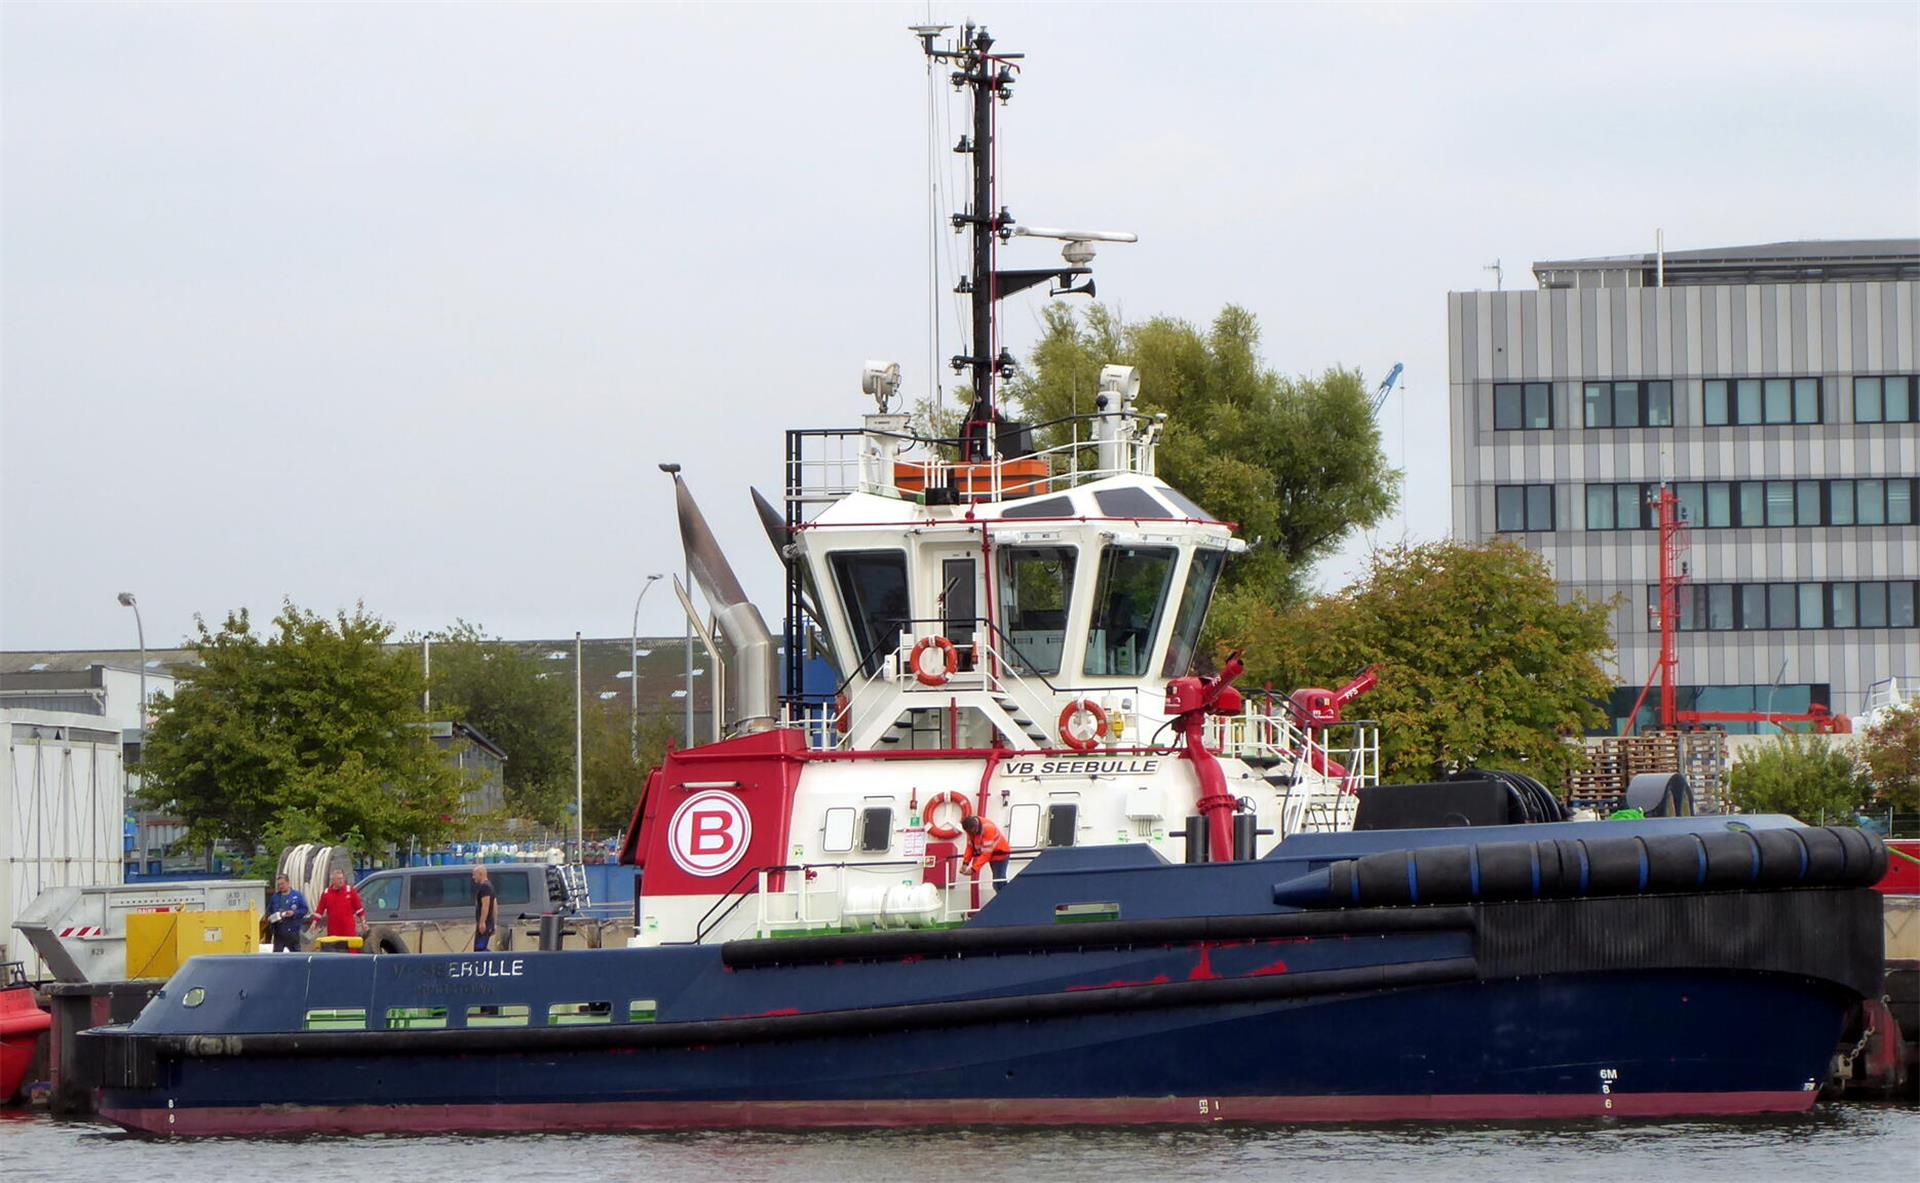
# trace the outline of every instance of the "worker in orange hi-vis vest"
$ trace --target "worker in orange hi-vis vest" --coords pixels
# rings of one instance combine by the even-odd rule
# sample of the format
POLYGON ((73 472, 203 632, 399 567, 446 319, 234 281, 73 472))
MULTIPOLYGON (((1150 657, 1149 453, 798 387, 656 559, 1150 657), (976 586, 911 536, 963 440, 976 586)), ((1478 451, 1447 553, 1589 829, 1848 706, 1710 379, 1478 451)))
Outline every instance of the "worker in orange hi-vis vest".
POLYGON ((990 819, 971 814, 962 819, 961 826, 969 839, 964 864, 969 875, 976 875, 984 868, 990 866, 996 892, 1005 885, 1010 849, 1010 844, 1003 830, 990 819))

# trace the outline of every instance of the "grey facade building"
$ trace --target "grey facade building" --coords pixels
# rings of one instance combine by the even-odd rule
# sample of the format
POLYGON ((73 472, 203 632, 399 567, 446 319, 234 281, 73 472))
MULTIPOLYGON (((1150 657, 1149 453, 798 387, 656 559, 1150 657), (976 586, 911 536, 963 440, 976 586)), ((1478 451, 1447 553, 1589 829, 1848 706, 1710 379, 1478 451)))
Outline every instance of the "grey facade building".
POLYGON ((1453 534, 1462 540, 1514 539, 1546 556, 1564 595, 1619 600, 1614 617, 1618 681, 1612 706, 1616 731, 1658 659, 1659 639, 1649 608, 1657 581, 1658 537, 1648 494, 1671 481, 1689 527, 1678 651, 1681 709, 1796 712, 1818 702, 1841 714, 1859 714, 1872 682, 1920 673, 1916 599, 1920 583, 1920 239, 1796 243, 1535 263, 1536 290, 1448 294, 1453 534))

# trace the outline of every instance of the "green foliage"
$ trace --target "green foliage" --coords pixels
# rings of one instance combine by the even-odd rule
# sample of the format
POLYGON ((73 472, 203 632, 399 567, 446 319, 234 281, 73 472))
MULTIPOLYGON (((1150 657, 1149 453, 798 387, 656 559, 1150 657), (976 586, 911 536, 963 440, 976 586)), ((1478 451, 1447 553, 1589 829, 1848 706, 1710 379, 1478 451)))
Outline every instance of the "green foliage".
POLYGON ((623 829, 629 822, 652 770, 662 762, 668 747, 678 733, 678 718, 668 713, 641 717, 636 755, 630 712, 595 704, 587 707, 582 720, 584 760, 581 786, 587 835, 608 835, 623 829))
POLYGON ((1920 811, 1920 703, 1910 703, 1887 713, 1877 724, 1863 732, 1861 757, 1878 800, 1884 805, 1899 811, 1920 811))
POLYGON ((1811 824, 1851 824, 1853 817, 1872 797, 1872 786, 1851 753, 1825 736, 1785 733, 1761 750, 1740 756, 1730 769, 1728 798, 1738 811, 1752 813, 1784 813, 1811 824))
POLYGON ((573 796, 573 709, 571 680, 540 677, 549 664, 486 635, 479 626, 460 620, 451 628, 432 634, 432 705, 437 719, 460 720, 477 729, 507 753, 504 781, 507 814, 551 824, 560 823, 573 796))
POLYGON ((1378 667, 1379 686, 1349 709, 1349 714, 1381 722, 1385 779, 1414 782, 1473 765, 1525 771, 1548 785, 1558 785, 1580 752, 1561 741, 1605 722, 1598 703, 1613 686, 1602 660, 1611 648, 1608 604, 1579 600, 1561 604, 1545 561, 1522 546, 1501 542, 1480 546, 1444 542, 1382 551, 1355 585, 1283 612, 1260 607, 1240 617, 1233 640, 1247 648, 1248 675, 1242 685, 1271 684, 1283 692, 1307 686, 1335 687, 1367 664, 1378 667))
POLYGON ((457 808, 463 781, 432 744, 420 712, 424 682, 416 653, 384 649, 391 627, 359 606, 330 620, 286 602, 266 637, 255 633, 245 609, 229 615, 217 632, 197 617, 193 647, 201 663, 158 710, 143 756, 144 800, 186 822, 188 846, 225 840, 246 853, 266 841, 351 842, 375 847, 440 837, 457 808))
MULTIPOLYGON (((1141 371, 1140 411, 1168 415, 1158 454, 1158 475, 1216 516, 1235 522, 1253 549, 1226 569, 1219 600, 1228 613, 1297 600, 1310 565, 1333 551, 1351 530, 1379 523, 1395 506, 1400 475, 1386 464, 1361 375, 1337 368, 1315 377, 1286 378, 1267 368, 1259 357, 1259 326, 1252 313, 1229 304, 1206 330, 1170 316, 1129 324, 1105 306, 1093 305, 1082 318, 1061 303, 1046 307, 1046 327, 1027 374, 1010 386, 1009 397, 1027 419, 1040 423, 1091 412, 1102 365, 1131 364, 1141 371)), ((1068 443, 1071 428, 1063 424, 1041 432, 1043 447, 1068 443)))

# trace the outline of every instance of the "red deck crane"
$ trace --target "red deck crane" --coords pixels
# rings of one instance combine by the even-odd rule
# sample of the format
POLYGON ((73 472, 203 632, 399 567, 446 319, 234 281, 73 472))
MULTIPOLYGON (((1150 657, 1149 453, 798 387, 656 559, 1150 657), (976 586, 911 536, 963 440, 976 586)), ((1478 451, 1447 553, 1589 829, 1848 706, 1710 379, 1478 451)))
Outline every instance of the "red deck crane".
POLYGON ((1623 734, 1637 729, 1641 709, 1656 678, 1660 683, 1659 724, 1660 730, 1695 729, 1707 723, 1807 722, 1815 733, 1850 733, 1852 720, 1843 715, 1835 715, 1824 705, 1812 704, 1807 712, 1678 711, 1676 701, 1678 664, 1676 642, 1680 616, 1680 591, 1690 576, 1683 558, 1688 546, 1688 527, 1679 514, 1677 497, 1671 485, 1663 482, 1648 496, 1648 503, 1656 510, 1659 549, 1657 602, 1649 606, 1650 621, 1660 633, 1660 655, 1629 715, 1623 734))

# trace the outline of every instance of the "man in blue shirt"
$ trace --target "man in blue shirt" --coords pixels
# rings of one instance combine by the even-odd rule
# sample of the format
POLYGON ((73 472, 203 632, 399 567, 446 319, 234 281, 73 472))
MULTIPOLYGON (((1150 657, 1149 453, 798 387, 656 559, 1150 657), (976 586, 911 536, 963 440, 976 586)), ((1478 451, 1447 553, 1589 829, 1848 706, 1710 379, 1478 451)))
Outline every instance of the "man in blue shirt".
POLYGON ((309 912, 308 904, 301 893, 292 889, 287 875, 279 875, 276 880, 276 890, 269 898, 267 919, 273 940, 274 952, 301 950, 301 931, 309 912))

